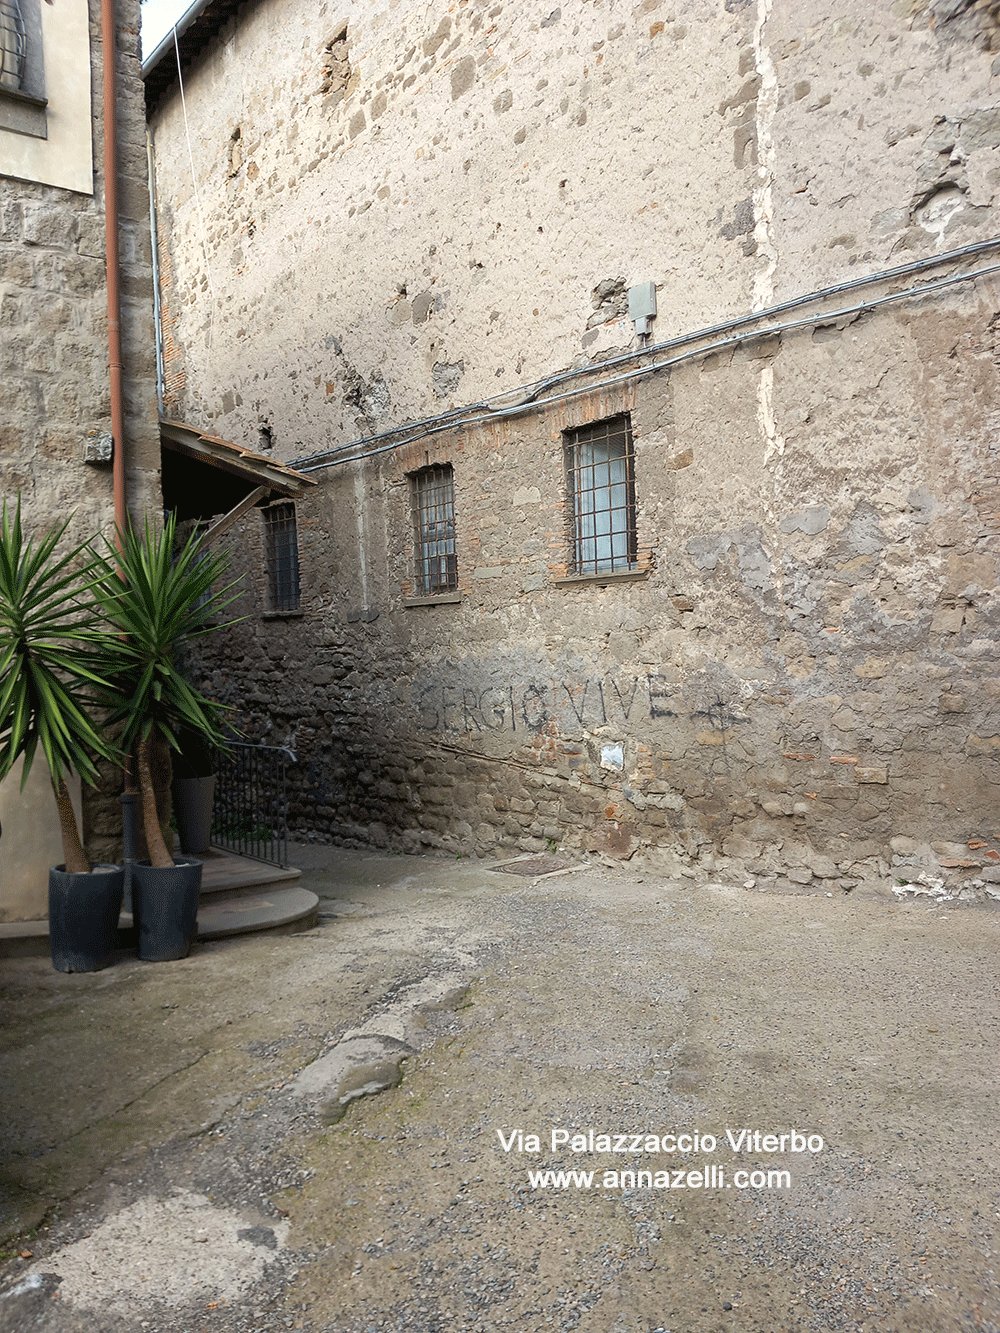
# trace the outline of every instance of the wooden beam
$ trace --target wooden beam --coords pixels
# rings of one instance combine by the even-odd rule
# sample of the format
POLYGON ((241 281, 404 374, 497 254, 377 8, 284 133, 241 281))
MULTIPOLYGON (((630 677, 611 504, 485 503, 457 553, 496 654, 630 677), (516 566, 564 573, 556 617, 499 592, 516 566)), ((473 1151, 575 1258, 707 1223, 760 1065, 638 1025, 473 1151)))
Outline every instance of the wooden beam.
POLYGON ((231 510, 215 522, 205 533, 202 539, 203 545, 207 546, 222 534, 259 501, 270 494, 270 488, 266 486, 260 486, 253 491, 243 499, 231 510))

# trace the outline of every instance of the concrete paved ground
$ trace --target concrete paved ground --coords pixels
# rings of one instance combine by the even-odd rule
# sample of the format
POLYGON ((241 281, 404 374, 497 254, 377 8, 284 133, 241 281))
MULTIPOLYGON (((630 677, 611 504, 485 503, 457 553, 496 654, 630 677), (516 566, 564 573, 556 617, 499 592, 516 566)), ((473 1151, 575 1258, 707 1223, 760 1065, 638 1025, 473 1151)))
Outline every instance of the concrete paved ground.
POLYGON ((998 1059, 998 906, 895 902, 887 885, 828 895, 773 896, 720 882, 668 881, 640 869, 592 867, 554 878, 522 878, 470 863, 308 848, 294 854, 321 901, 320 926, 302 935, 208 943, 182 962, 149 965, 126 959, 99 975, 63 976, 37 958, 0 963, 2 1087, 0 1330, 170 1333, 308 1330, 572 1330, 629 1333, 799 1329, 1000 1330, 1000 1220, 995 1151, 998 1059), (583 1172, 540 1185, 530 1172, 583 1172))

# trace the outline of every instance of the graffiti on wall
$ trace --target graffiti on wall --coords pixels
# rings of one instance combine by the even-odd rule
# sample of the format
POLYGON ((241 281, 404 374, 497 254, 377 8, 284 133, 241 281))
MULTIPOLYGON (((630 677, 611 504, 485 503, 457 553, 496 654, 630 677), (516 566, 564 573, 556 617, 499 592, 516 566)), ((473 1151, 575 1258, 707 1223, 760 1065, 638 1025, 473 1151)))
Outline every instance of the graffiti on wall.
POLYGON ((692 716, 704 718, 710 726, 722 729, 744 719, 735 717, 720 700, 693 714, 679 704, 677 683, 656 672, 634 677, 589 677, 581 682, 559 681, 493 684, 484 688, 439 681, 414 689, 418 726, 422 731, 473 734, 485 732, 539 733, 552 721, 572 728, 574 722, 582 727, 692 716))

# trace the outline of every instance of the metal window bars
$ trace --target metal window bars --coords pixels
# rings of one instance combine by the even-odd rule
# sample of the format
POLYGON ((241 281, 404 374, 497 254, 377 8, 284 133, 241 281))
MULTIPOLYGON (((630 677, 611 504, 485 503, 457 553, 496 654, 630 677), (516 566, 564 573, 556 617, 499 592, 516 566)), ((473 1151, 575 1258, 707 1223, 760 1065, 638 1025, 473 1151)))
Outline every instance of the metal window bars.
POLYGON ((0 0, 0 87, 16 90, 20 90, 23 85, 27 52, 26 32, 18 0, 0 0))
POLYGON ((262 510, 265 526, 269 605, 270 611, 294 611, 300 607, 299 566, 295 506, 291 503, 273 504, 262 510))
POLYGON ((457 557, 455 540, 454 475, 451 464, 429 466, 411 476, 416 572, 415 582, 420 595, 429 597, 453 591, 458 587, 457 557))
POLYGON ((218 755, 211 844, 248 858, 283 866, 287 865, 288 807, 286 788, 286 764, 295 762, 295 755, 286 748, 231 742, 227 753, 218 755))
POLYGON ((573 572, 583 575, 622 571, 636 568, 637 548, 633 442, 628 414, 565 432, 569 525, 573 572))

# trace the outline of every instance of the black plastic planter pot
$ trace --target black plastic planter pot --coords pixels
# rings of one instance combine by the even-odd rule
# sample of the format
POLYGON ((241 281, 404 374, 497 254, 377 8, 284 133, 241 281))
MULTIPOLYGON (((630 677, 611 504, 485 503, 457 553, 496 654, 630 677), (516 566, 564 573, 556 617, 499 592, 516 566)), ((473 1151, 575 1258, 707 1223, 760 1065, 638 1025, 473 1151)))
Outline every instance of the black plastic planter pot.
POLYGON ((182 851, 186 854, 199 854, 207 851, 209 847, 212 821, 214 793, 216 778, 213 776, 186 778, 175 778, 172 785, 173 802, 182 851))
POLYGON ((187 957, 196 932, 198 906, 202 874, 202 862, 193 858, 176 858, 173 867, 154 868, 148 860, 135 862, 132 869, 132 891, 133 915, 138 927, 138 957, 145 961, 167 961, 187 957))
POLYGON ((118 940, 118 926, 123 894, 124 872, 120 867, 97 865, 91 872, 68 873, 62 865, 49 869, 49 938, 53 967, 64 972, 84 972, 100 970, 112 963, 118 940))

